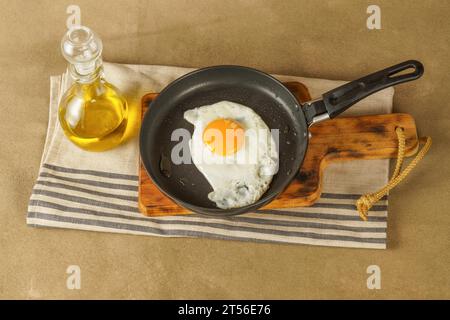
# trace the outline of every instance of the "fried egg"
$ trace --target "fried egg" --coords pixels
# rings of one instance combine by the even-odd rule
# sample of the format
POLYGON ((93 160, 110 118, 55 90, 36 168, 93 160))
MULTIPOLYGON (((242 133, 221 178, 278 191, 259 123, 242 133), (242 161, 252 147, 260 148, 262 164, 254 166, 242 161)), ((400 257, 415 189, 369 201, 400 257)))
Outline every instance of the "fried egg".
POLYGON ((189 145, 192 160, 194 164, 203 175, 214 190, 208 194, 208 198, 220 208, 225 209, 241 207, 255 203, 268 189, 274 175, 278 169, 278 154, 274 137, 268 127, 258 114, 250 108, 240 104, 228 101, 223 101, 189 110, 184 113, 184 118, 195 127, 189 145))

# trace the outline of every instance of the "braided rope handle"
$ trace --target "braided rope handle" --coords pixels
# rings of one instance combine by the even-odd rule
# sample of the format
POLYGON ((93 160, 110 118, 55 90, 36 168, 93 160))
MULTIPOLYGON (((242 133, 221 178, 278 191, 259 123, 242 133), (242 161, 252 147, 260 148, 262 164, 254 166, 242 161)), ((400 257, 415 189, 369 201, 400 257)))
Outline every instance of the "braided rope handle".
POLYGON ((363 195, 357 200, 356 205, 357 209, 362 220, 367 221, 368 219, 368 212, 372 206, 403 180, 424 157, 431 147, 432 141, 431 137, 420 138, 420 142, 424 143, 422 149, 418 152, 416 156, 402 172, 401 170, 405 156, 405 136, 403 128, 397 126, 396 131, 399 144, 396 166, 393 175, 387 184, 379 190, 373 193, 363 195))

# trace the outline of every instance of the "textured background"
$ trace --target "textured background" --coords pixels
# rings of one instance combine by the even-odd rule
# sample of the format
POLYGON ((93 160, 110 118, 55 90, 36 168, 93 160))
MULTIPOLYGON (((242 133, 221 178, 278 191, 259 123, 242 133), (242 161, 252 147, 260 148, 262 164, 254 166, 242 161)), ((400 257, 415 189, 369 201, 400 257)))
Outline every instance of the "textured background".
POLYGON ((449 206, 450 202, 449 130, 450 126, 449 102, 450 98, 450 1, 375 1, 382 9, 382 31, 366 29, 366 7, 374 2, 350 0, 320 1, 97 1, 0 1, 0 64, 2 72, 0 79, 0 297, 9 298, 450 298, 449 206), (424 62, 426 73, 420 80, 396 88, 395 111, 415 115, 420 134, 433 136, 434 142, 431 152, 408 179, 390 194, 388 249, 384 251, 262 244, 199 239, 170 239, 76 231, 35 229, 25 226, 26 207, 38 168, 46 132, 50 75, 63 72, 66 65, 59 51, 59 42, 65 30, 66 6, 77 3, 82 9, 82 23, 93 28, 104 39, 104 60, 123 63, 158 64, 197 67, 219 64, 243 64, 274 73, 348 80, 413 57, 424 62), (71 264, 80 265, 82 272, 82 290, 66 290, 66 267, 71 264), (366 289, 366 267, 372 264, 380 265, 382 272, 382 290, 366 289))

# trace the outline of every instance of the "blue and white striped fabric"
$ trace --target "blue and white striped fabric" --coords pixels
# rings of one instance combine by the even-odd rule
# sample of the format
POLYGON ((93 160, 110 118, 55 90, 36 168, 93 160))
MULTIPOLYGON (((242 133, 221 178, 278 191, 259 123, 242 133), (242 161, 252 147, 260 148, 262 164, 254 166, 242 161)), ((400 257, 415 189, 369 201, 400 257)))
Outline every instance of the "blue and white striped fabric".
MULTIPOLYGON (((58 101, 68 84, 67 75, 51 77, 51 93, 48 129, 39 176, 33 189, 28 208, 27 223, 32 226, 64 228, 145 235, 176 237, 197 237, 249 241, 382 249, 386 247, 387 213, 387 197, 371 209, 369 221, 361 221, 354 205, 356 199, 363 193, 372 191, 387 182, 389 170, 389 160, 356 161, 334 164, 326 170, 322 196, 316 204, 310 207, 275 210, 261 210, 232 218, 218 218, 190 215, 148 218, 140 214, 137 207, 138 187, 138 154, 137 137, 113 150, 100 153, 85 152, 72 145, 64 136, 57 120, 58 101)), ((146 92, 158 92, 168 83, 192 69, 158 66, 140 66, 105 64, 107 78, 125 92, 132 109, 138 110, 140 97, 146 92)), ((346 114, 375 114, 392 112, 393 89, 387 89, 361 102, 346 114)), ((316 96, 342 83, 337 81, 280 76, 283 81, 300 81, 307 85, 312 95, 316 96)))

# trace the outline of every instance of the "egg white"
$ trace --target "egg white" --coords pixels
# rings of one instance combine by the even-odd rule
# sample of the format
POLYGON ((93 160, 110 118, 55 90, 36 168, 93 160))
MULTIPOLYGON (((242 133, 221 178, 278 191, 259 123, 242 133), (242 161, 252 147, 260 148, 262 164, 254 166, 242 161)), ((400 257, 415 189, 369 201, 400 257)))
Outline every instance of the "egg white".
POLYGON ((194 126, 194 131, 189 144, 192 161, 210 184, 213 190, 208 196, 210 200, 216 203, 217 207, 224 209, 242 207, 253 203, 260 199, 269 187, 273 177, 278 168, 278 154, 275 141, 268 127, 257 113, 250 108, 230 101, 222 101, 213 104, 189 110, 184 113, 184 118, 194 126), (245 139, 241 148, 234 154, 224 156, 213 153, 203 141, 203 133, 208 124, 217 119, 231 119, 237 121, 245 131, 245 139))

